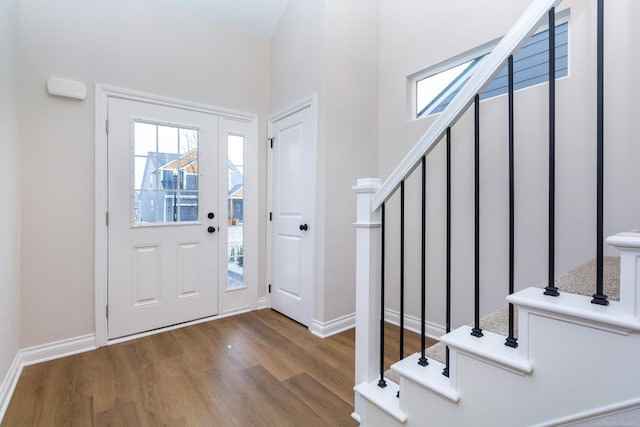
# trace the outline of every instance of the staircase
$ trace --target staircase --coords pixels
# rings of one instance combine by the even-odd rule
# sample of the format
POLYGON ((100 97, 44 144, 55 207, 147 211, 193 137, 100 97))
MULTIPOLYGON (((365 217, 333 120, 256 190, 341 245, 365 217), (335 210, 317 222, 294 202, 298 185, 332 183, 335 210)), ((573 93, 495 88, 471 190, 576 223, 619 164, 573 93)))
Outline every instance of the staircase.
MULTIPOLYGON (((596 260, 594 259, 563 274, 555 281, 555 286, 565 292, 590 297, 592 290, 591 283, 596 274, 596 260)), ((619 301, 620 285, 620 261, 618 257, 606 257, 604 261, 604 290, 610 301, 619 301)), ((508 327, 509 307, 506 305, 498 310, 480 319, 482 331, 488 331, 505 337, 509 335, 508 327)), ((440 342, 426 349, 426 357, 444 364, 446 363, 446 346, 444 342, 440 342)), ((385 377, 398 385, 400 382, 400 374, 392 368, 385 372, 385 377)), ((515 329, 514 334, 518 336, 517 321, 517 313, 515 313, 515 329)), ((540 290, 546 288, 547 284, 543 283, 537 286, 540 290)))
MULTIPOLYGON (((558 0, 534 0, 512 29, 483 61, 465 85, 384 183, 372 178, 359 180, 353 188, 357 198, 356 337, 356 377, 354 418, 363 426, 473 426, 640 425, 640 231, 621 233, 609 237, 606 242, 617 250, 621 258, 605 257, 602 212, 602 44, 598 42, 598 120, 597 259, 555 278, 554 273, 554 207, 553 167, 555 81, 550 77, 549 260, 530 260, 549 270, 549 280, 543 285, 515 291, 513 280, 513 225, 510 234, 510 282, 505 308, 481 318, 479 309, 481 289, 476 266, 473 324, 451 329, 450 261, 447 257, 446 332, 435 347, 402 358, 387 371, 383 363, 385 315, 385 266, 389 261, 384 237, 391 232, 385 229, 385 205, 394 194, 400 193, 404 211, 404 181, 422 168, 422 215, 424 219, 425 160, 441 140, 445 140, 450 151, 450 129, 471 105, 478 105, 478 95, 546 15, 552 23, 558 0), (589 276, 596 276, 596 286, 592 286, 589 276)), ((422 233, 422 294, 409 296, 421 300, 420 334, 426 336, 424 263, 426 259, 423 218, 422 233)), ((475 263, 479 258, 478 191, 476 186, 475 263)), ((404 243, 400 243, 400 271, 404 268, 404 243)), ((599 37, 602 33, 602 19, 598 17, 599 37)), ((599 0, 598 9, 601 17, 604 1, 599 0)), ((512 204, 509 223, 514 224, 512 204)), ((401 308, 401 332, 405 315, 401 308)), ((448 237, 446 252, 451 252, 448 237)), ((450 210, 448 194, 446 210, 450 210)), ((401 240, 405 229, 401 224, 401 240)))
MULTIPOLYGON (((619 233, 606 240, 620 252, 619 271, 620 301, 612 301, 606 306, 591 304, 591 296, 563 292, 557 297, 546 296, 540 287, 531 287, 510 295, 507 300, 517 308, 519 337, 517 349, 504 346, 506 334, 491 332, 489 325, 480 340, 471 335, 472 326, 462 326, 440 338, 450 349, 449 377, 443 376, 442 351, 431 349, 429 365, 419 365, 420 353, 414 354, 392 365, 394 381, 387 381, 387 387, 381 388, 374 366, 377 362, 375 335, 377 328, 360 328, 362 310, 358 306, 357 347, 368 338, 362 334, 374 332, 370 339, 375 342, 369 354, 375 354, 368 365, 361 362, 366 357, 361 346, 356 349, 356 374, 358 379, 367 374, 363 369, 367 366, 374 371, 369 380, 358 383, 355 388, 355 418, 364 426, 483 426, 632 425, 640 421, 640 364, 636 362, 640 351, 640 232, 619 233)), ((569 284, 569 289, 579 292, 584 282, 584 275, 595 267, 591 262, 560 277, 557 285, 569 284)), ((615 298, 616 271, 609 270, 608 288, 615 298)), ((487 320, 504 329, 504 319, 496 321, 492 313, 487 320)), ((615 268, 618 263, 617 258, 607 258, 607 264, 615 268)), ((358 292, 358 302, 362 307, 363 293, 358 292)), ((373 229, 362 227, 359 231, 373 229)))

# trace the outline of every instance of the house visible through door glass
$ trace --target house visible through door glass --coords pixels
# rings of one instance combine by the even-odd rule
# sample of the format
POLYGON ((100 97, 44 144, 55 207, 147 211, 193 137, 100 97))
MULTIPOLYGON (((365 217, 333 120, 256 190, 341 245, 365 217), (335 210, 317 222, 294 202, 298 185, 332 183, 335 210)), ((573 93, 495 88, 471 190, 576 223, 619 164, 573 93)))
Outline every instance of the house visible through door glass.
POLYGON ((167 125, 136 121, 134 125, 134 142, 133 152, 134 162, 133 223, 138 225, 163 223, 192 222, 198 220, 198 130, 167 125))
POLYGON ((227 203, 228 209, 228 288, 236 288, 244 285, 244 235, 243 231, 244 221, 244 158, 243 154, 244 144, 244 136, 228 135, 227 139, 228 189, 227 203))

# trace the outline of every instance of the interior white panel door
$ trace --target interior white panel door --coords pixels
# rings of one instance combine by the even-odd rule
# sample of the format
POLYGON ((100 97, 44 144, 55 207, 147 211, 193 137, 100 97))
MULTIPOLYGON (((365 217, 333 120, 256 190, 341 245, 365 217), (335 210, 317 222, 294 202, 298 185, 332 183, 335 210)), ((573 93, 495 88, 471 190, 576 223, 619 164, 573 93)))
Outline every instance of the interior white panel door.
POLYGON ((108 106, 108 219, 108 338, 112 339, 214 315, 218 312, 217 296, 218 242, 218 116, 171 107, 109 97, 108 106))
POLYGON ((311 152, 311 108, 306 108, 277 121, 273 123, 272 175, 272 287, 271 302, 272 308, 301 323, 308 326, 311 318, 311 300, 313 281, 313 247, 314 225, 312 221, 312 205, 314 194, 312 174, 315 155, 311 152))

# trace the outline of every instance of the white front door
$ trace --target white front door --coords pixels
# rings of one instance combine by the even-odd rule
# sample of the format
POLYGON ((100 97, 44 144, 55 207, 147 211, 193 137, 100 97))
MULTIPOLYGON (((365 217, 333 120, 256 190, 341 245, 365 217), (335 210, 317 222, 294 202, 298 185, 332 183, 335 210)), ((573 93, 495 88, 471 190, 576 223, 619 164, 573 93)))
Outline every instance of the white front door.
POLYGON ((221 213, 218 208, 218 115, 109 97, 108 109, 108 338, 112 339, 214 315, 218 313, 218 221, 221 213))
POLYGON ((313 216, 312 207, 315 195, 313 185, 313 175, 315 157, 312 151, 311 108, 306 108, 273 122, 272 175, 272 285, 271 302, 272 308, 309 327, 312 316, 311 304, 313 273, 313 238, 315 231, 315 225, 312 221, 313 216))

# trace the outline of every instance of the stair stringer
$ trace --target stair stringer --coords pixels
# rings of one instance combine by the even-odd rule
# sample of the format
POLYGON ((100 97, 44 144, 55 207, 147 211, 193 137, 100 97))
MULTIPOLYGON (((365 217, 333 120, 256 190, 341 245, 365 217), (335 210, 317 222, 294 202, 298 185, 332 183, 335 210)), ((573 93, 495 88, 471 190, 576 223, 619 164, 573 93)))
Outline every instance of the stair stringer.
POLYGON ((590 298, 566 293, 557 298, 541 296, 541 289, 529 288, 515 294, 508 299, 517 306, 519 313, 520 347, 512 352, 513 364, 503 355, 494 357, 480 337, 476 346, 462 345, 456 348, 455 335, 463 333, 463 327, 442 337, 451 347, 449 391, 460 398, 453 399, 441 390, 442 381, 438 386, 428 384, 429 374, 418 380, 400 368, 400 397, 397 401, 396 413, 404 414, 403 422, 389 416, 372 400, 362 399, 358 410, 362 426, 458 426, 473 425, 514 426, 545 425, 549 422, 602 408, 604 416, 608 407, 614 407, 618 402, 639 399, 640 365, 636 360, 640 350, 640 321, 625 314, 618 302, 612 302, 606 307, 590 305, 590 298), (519 367, 531 366, 530 372, 519 367))

